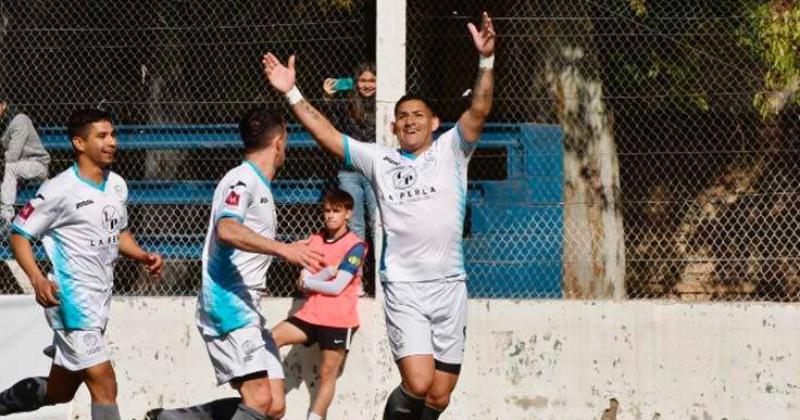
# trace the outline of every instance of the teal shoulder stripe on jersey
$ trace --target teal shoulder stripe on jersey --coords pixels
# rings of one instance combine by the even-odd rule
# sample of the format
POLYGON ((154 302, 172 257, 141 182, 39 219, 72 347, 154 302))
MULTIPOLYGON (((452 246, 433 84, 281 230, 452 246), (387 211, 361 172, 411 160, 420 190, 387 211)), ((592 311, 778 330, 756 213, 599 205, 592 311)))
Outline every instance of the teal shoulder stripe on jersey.
POLYGON ((245 163, 254 171, 268 189, 271 187, 271 182, 256 165, 252 162, 248 160, 245 160, 244 163, 245 163))
POLYGON ((104 180, 102 183, 98 183, 86 178, 82 177, 79 173, 77 163, 75 163, 72 167, 74 173, 78 180, 93 188, 97 189, 101 191, 104 191, 107 179, 107 173, 104 173, 104 180))
POLYGON ((226 212, 221 213, 219 217, 218 216, 218 221, 224 218, 231 218, 236 219, 239 223, 243 223, 244 220, 243 217, 237 214, 231 213, 226 211, 226 212))
POLYGON ((12 224, 11 229, 12 232, 20 235, 31 241, 35 240, 35 238, 33 235, 26 231, 22 228, 15 224, 12 224))
POLYGON ((352 168, 353 166, 352 162, 352 158, 350 150, 349 138, 344 134, 342 134, 343 138, 344 150, 344 164, 346 168, 352 168))
POLYGON ((87 323, 88 319, 87 315, 83 312, 77 302, 75 280, 62 239, 54 232, 51 233, 55 245, 52 264, 57 284, 59 288, 58 296, 60 301, 59 312, 63 326, 67 329, 83 329, 88 327, 87 323))
POLYGON ((471 153, 477 147, 478 139, 474 142, 469 142, 465 140, 463 135, 462 130, 460 123, 456 123, 455 128, 456 126, 456 132, 459 139, 459 146, 464 153, 467 154, 471 153))

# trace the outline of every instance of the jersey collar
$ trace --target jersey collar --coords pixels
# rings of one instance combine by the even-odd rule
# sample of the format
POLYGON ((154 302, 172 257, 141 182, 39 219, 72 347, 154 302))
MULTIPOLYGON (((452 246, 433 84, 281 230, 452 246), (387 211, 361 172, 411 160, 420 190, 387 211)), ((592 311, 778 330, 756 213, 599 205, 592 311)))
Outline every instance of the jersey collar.
POLYGON ((256 173, 267 188, 271 188, 271 182, 256 165, 252 162, 248 160, 245 160, 244 163, 251 167, 252 170, 256 173))
POLYGON ((103 182, 99 183, 81 176, 78 169, 77 163, 74 163, 72 167, 74 173, 78 180, 82 182, 91 187, 104 192, 106 184, 108 172, 104 170, 103 173, 103 178, 104 178, 103 182))

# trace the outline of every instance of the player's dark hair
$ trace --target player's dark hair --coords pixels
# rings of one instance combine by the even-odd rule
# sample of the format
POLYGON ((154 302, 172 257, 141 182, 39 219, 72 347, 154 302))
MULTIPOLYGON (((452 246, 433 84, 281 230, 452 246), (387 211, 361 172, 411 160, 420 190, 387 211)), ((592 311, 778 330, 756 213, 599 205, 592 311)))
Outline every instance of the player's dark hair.
POLYGON ((347 192, 337 187, 332 187, 326 191, 323 197, 322 202, 323 205, 327 204, 334 208, 339 207, 343 207, 347 210, 352 210, 354 206, 354 202, 352 196, 347 192))
POLYGON ((414 93, 407 93, 401 97, 397 102, 394 108, 395 115, 397 115, 398 110, 400 105, 405 102, 416 100, 423 102, 426 107, 431 111, 432 115, 436 116, 437 114, 435 110, 430 101, 426 98, 418 94, 414 93))
POLYGON ((286 124, 282 113, 276 111, 263 106, 250 109, 241 119, 239 125, 240 134, 246 152, 257 150, 270 146, 270 140, 278 134, 277 130, 283 130, 286 124))
POLYGON ((103 110, 92 108, 86 108, 75 111, 71 114, 67 122, 67 130, 70 142, 75 137, 86 138, 88 135, 87 130, 90 125, 97 122, 104 121, 113 122, 113 116, 108 112, 103 110))

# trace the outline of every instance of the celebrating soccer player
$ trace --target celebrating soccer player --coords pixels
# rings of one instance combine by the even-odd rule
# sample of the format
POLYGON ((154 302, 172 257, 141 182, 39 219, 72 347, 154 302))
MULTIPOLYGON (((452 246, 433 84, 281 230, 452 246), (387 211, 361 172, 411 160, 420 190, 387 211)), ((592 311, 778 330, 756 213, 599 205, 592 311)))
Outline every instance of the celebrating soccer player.
POLYGON ((479 72, 469 109, 462 115, 455 126, 433 141, 433 133, 439 126, 439 121, 428 102, 420 96, 407 94, 396 103, 393 129, 400 143, 400 150, 357 141, 342 134, 304 98, 295 84, 295 57, 290 57, 286 67, 271 52, 263 57, 264 70, 270 84, 285 94, 296 117, 321 146, 369 178, 378 196, 385 235, 385 247, 381 273, 384 285, 387 331, 393 355, 399 367, 402 383, 388 396, 384 418, 394 420, 436 419, 447 406, 460 372, 466 336, 467 300, 462 244, 462 234, 467 192, 467 167, 492 105, 494 79, 493 66, 496 34, 488 14, 484 13, 480 30, 470 23, 468 27, 479 55, 479 72))
POLYGON ((150 410, 148 419, 171 420, 190 420, 223 418, 237 420, 280 419, 285 411, 284 402, 283 370, 276 345, 259 309, 260 298, 263 292, 268 269, 275 255, 291 263, 318 272, 323 255, 310 247, 307 240, 286 244, 275 240, 277 225, 275 201, 271 188, 272 179, 284 161, 288 135, 282 114, 261 107, 250 110, 240 121, 240 134, 244 144, 245 162, 227 172, 215 188, 209 224, 202 255, 203 279, 198 301, 198 327, 203 338, 219 384, 229 383, 241 394, 241 399, 227 399, 187 408, 150 410))
POLYGON ((35 410, 43 406, 71 401, 80 385, 85 382, 91 395, 91 414, 93 420, 120 420, 120 414, 116 403, 117 385, 104 336, 113 284, 113 266, 119 253, 144 264, 153 277, 159 276, 164 261, 158 254, 148 253, 141 249, 129 231, 126 207, 128 189, 124 179, 108 169, 115 156, 117 141, 111 115, 101 110, 85 109, 76 112, 70 117, 67 128, 76 156, 74 165, 43 184, 35 196, 17 215, 12 224, 11 248, 16 259, 31 281, 39 304, 45 308, 47 320, 54 331, 53 345, 44 351, 53 358, 49 376, 24 379, 0 394, 0 415, 35 410), (40 236, 48 258, 52 264, 52 272, 45 277, 36 262, 31 242, 40 236))

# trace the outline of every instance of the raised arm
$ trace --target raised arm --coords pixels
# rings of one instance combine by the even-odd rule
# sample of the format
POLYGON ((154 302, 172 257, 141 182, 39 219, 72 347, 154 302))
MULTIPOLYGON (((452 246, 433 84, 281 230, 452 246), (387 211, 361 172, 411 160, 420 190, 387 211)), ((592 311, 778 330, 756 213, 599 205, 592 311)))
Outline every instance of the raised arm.
POLYGON ((474 24, 469 23, 468 27, 480 56, 479 67, 479 73, 474 87, 471 105, 462 115, 459 120, 462 135, 464 140, 471 143, 479 139, 485 122, 492 108, 494 84, 493 66, 496 34, 490 17, 485 11, 482 16, 482 26, 479 31, 474 24))
POLYGON ((296 85, 295 56, 289 56, 288 67, 283 65, 271 52, 263 57, 262 61, 266 78, 273 87, 287 96, 293 113, 297 119, 312 136, 322 148, 342 159, 344 158, 344 146, 343 135, 335 128, 331 122, 309 103, 305 100, 296 85))

